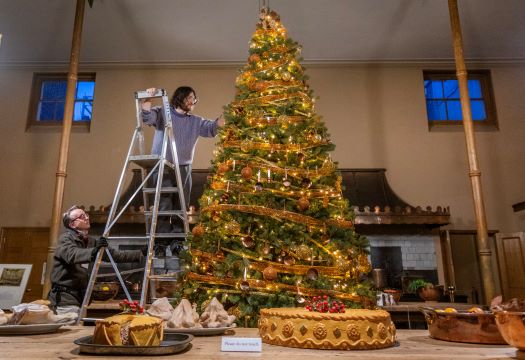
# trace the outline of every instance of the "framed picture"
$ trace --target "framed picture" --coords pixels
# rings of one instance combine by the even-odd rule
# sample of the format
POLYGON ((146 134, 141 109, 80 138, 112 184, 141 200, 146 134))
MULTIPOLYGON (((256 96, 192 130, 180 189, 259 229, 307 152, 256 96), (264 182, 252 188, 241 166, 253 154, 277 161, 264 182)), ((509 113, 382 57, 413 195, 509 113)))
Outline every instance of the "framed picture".
POLYGON ((9 309, 13 306, 20 304, 22 300, 25 291, 32 267, 32 264, 0 264, 0 309, 9 309))

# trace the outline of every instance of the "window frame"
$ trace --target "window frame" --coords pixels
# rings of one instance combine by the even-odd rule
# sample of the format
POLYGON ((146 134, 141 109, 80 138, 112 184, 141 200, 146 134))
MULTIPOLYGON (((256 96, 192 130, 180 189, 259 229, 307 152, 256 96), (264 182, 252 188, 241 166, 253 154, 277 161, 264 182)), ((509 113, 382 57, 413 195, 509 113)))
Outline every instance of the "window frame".
MULTIPOLYGON (((467 70, 467 80, 477 80, 480 82, 482 98, 485 104, 486 120, 472 120, 475 130, 486 131, 495 131, 499 130, 491 76, 490 70, 481 69, 467 70)), ((441 130, 462 130, 463 124, 463 120, 432 120, 428 119, 427 101, 430 100, 425 97, 425 104, 426 120, 430 131, 441 130)), ((456 70, 423 70, 423 89, 425 80, 458 80, 456 74, 456 70)))
MULTIPOLYGON (((53 128, 62 127, 63 123, 63 119, 57 120, 38 121, 37 118, 38 108, 40 101, 40 96, 42 89, 42 85, 44 81, 54 80, 67 81, 68 79, 68 73, 48 73, 45 72, 41 73, 33 73, 33 78, 30 97, 28 114, 26 126, 26 131, 33 128, 53 128)), ((72 121, 72 128, 77 129, 83 129, 89 132, 91 125, 92 118, 91 120, 72 121)), ((92 81, 96 83, 96 73, 90 72, 83 72, 77 74, 77 81, 92 81)))

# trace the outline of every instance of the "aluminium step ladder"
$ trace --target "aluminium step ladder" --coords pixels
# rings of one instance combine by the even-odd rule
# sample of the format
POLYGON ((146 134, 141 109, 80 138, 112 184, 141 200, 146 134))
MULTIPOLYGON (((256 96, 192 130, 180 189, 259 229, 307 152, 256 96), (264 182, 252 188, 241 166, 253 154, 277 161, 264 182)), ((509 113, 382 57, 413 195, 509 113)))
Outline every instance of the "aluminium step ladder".
MULTIPOLYGON (((119 180, 103 234, 111 245, 111 240, 122 239, 143 239, 147 246, 147 254, 143 277, 140 302, 143 307, 147 300, 149 280, 157 278, 173 278, 173 275, 152 275, 152 264, 155 253, 156 239, 177 239, 184 241, 189 230, 189 225, 180 171, 168 97, 165 89, 157 89, 155 94, 150 94, 146 91, 139 91, 135 92, 136 114, 136 127, 134 131, 121 175, 119 180), (162 113, 164 120, 164 128, 161 155, 145 154, 144 145, 143 123, 141 117, 141 101, 159 97, 162 101, 162 113), (141 190, 143 194, 145 223, 145 236, 110 236, 111 230, 128 207, 141 190), (120 207, 123 188, 125 178, 132 164, 139 165, 141 173, 142 182, 125 203, 120 207), (173 216, 179 218, 182 223, 182 232, 157 233, 158 217, 164 218, 173 216), (178 204, 180 208, 161 211, 159 207, 161 195, 169 193, 178 195, 178 202, 172 201, 174 207, 178 204), (174 174, 177 187, 163 187, 163 178, 174 174), (173 162, 167 160, 168 148, 172 154, 173 162), (150 206, 150 196, 154 197, 153 202, 150 206), (153 188, 147 186, 154 182, 153 188)), ((128 300, 132 300, 129 292, 118 268, 107 247, 99 250, 92 268, 91 274, 80 311, 78 322, 86 318, 87 309, 97 277, 101 277, 99 270, 105 252, 128 300)))

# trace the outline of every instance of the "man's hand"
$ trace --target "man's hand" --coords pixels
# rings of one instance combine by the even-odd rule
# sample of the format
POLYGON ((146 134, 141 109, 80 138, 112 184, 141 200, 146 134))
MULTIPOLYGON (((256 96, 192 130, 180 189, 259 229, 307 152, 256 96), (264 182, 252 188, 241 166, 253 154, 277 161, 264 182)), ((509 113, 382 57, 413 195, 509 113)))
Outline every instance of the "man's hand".
MULTIPOLYGON (((145 111, 150 111, 152 106, 152 104, 151 99, 146 99, 142 101, 141 106, 142 110, 145 111)), ((149 96, 153 96, 157 91, 157 88, 149 88, 145 90, 149 96)))
POLYGON ((224 126, 225 122, 225 118, 224 120, 223 114, 220 114, 220 115, 216 120, 218 126, 220 127, 224 126))
POLYGON ((95 241, 95 245, 92 251, 91 256, 91 261, 94 261, 100 249, 103 248, 108 247, 108 245, 107 238, 103 237, 101 237, 95 241))
POLYGON ((103 247, 108 247, 108 243, 107 238, 103 237, 98 238, 95 243, 95 248, 98 250, 103 247))

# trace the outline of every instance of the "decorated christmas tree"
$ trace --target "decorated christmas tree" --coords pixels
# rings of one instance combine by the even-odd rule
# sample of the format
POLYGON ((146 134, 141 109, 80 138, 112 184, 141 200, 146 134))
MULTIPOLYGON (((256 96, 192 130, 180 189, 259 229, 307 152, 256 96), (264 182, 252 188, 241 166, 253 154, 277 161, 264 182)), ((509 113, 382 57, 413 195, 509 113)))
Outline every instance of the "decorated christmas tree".
POLYGON ((355 233, 353 226, 353 214, 346 199, 342 198, 341 177, 329 153, 336 147, 331 143, 326 127, 314 110, 314 98, 306 82, 307 78, 300 63, 300 46, 289 38, 276 13, 264 8, 250 43, 248 62, 236 77, 236 97, 225 109, 226 124, 222 129, 206 190, 200 200, 200 220, 188 238, 188 251, 184 254, 186 270, 183 295, 203 308, 215 296, 244 324, 255 327, 259 308, 304 306, 305 300, 321 295, 340 300, 348 307, 366 307, 371 304, 372 292, 365 275, 370 271, 366 238, 355 233))

